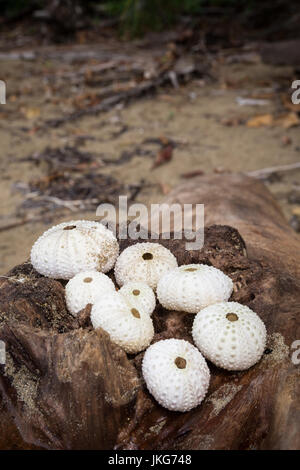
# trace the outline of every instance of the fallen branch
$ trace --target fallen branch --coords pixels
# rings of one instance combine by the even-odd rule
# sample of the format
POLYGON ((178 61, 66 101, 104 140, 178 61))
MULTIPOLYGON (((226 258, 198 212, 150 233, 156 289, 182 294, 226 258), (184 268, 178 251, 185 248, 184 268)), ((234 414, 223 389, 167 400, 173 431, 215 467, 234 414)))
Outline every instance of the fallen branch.
POLYGON ((248 172, 244 173, 248 176, 253 177, 259 179, 264 179, 270 175, 275 173, 278 172, 286 172, 291 171, 296 169, 300 169, 300 162, 296 162, 296 163, 286 165, 282 165, 273 167, 265 168, 248 172))
POLYGON ((169 70, 163 73, 156 78, 147 80, 125 91, 115 94, 104 99, 99 104, 72 113, 59 119, 50 120, 46 121, 46 125, 52 127, 58 127, 67 122, 72 122, 81 118, 87 115, 97 115, 102 112, 109 111, 112 107, 122 103, 127 103, 132 100, 137 99, 157 89, 158 87, 163 86, 169 83, 175 86, 183 79, 190 76, 197 71, 195 66, 193 69, 190 67, 185 70, 169 70))
MULTIPOLYGON (((287 172, 295 170, 300 169, 300 162, 290 164, 286 165, 282 165, 255 170, 247 172, 243 172, 244 175, 249 176, 256 179, 260 179, 264 180, 274 173, 287 172)), ((203 175, 204 171, 200 169, 196 169, 188 173, 184 173, 180 176, 188 179, 203 175)), ((227 174, 231 174, 231 172, 225 170, 221 173, 227 174)))
POLYGON ((0 224, 0 232, 7 230, 9 230, 26 224, 29 223, 39 222, 45 220, 41 217, 35 217, 37 216, 29 217, 31 216, 21 219, 16 217, 12 217, 7 220, 9 221, 1 221, 0 224))

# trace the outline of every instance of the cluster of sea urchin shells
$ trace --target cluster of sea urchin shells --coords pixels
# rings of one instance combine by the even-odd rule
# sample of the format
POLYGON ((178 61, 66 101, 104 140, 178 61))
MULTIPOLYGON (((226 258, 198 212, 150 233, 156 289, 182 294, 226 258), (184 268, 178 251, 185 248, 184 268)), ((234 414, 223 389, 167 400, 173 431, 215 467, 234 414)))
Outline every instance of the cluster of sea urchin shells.
POLYGON ((51 278, 68 280, 65 290, 67 308, 74 316, 91 303, 91 321, 94 328, 100 327, 109 333, 111 340, 131 355, 145 350, 142 371, 148 390, 161 405, 170 410, 185 412, 199 405, 205 396, 209 385, 210 373, 205 358, 219 367, 229 370, 245 370, 259 361, 264 351, 266 340, 266 331, 264 323, 251 309, 238 303, 229 301, 233 288, 233 281, 220 270, 203 264, 178 265, 176 258, 168 249, 158 243, 138 243, 126 249, 119 255, 119 244, 114 234, 100 223, 82 220, 62 223, 46 231, 32 247, 31 256, 32 265, 41 274, 51 278), (184 340, 174 339, 161 340, 151 345, 155 333, 151 316, 156 306, 155 291, 159 302, 165 309, 196 314, 192 330, 192 336, 196 347, 184 340), (105 274, 114 267, 115 282, 121 287, 117 290, 112 280, 105 274))

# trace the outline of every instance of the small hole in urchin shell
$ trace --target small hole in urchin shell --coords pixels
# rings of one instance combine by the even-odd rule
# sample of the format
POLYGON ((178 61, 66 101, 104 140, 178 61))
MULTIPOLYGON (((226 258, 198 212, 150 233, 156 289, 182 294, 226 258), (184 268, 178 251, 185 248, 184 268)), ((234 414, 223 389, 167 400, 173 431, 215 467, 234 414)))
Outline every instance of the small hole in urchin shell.
POLYGON ((234 322, 238 320, 238 315, 237 315, 234 313, 228 313, 226 316, 226 317, 229 321, 234 322))
POLYGON ((183 358, 178 356, 175 360, 174 362, 176 366, 180 369, 182 369, 186 368, 186 360, 183 358))
POLYGON ((269 348, 267 348, 264 350, 264 354, 269 355, 267 354, 271 354, 273 350, 269 348))
POLYGON ((132 315, 136 318, 140 318, 140 314, 138 310, 134 308, 132 308, 131 311, 132 315))
POLYGON ((63 231, 64 230, 72 230, 76 228, 76 225, 72 225, 64 227, 63 231))
POLYGON ((138 296, 140 294, 140 290, 136 289, 132 291, 132 294, 136 296, 138 296))
POLYGON ((197 268, 187 268, 183 271, 190 272, 192 272, 197 271, 197 268))
POLYGON ((86 277, 83 281, 83 282, 88 283, 92 282, 93 280, 94 279, 90 277, 86 277))
POLYGON ((149 260, 153 259, 153 254, 148 252, 147 252, 143 254, 142 257, 144 260, 149 260))

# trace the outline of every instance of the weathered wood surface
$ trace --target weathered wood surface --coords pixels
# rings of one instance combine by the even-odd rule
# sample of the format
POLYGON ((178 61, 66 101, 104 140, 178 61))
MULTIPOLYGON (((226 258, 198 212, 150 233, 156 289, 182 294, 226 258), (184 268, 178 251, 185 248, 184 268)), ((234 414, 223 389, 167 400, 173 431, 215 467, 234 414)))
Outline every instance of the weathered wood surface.
MULTIPOLYGON (((6 343, 6 365, 0 367, 0 387, 3 409, 0 413, 1 421, 6 419, 7 409, 14 419, 9 428, 0 428, 0 448, 11 448, 18 430, 25 441, 34 446, 53 449, 109 449, 113 447, 121 425, 125 423, 133 412, 133 406, 140 381, 134 367, 127 358, 126 353, 110 341, 108 334, 101 330, 94 331, 84 320, 85 312, 80 315, 78 322, 66 311, 62 286, 59 282, 41 277, 31 268, 29 263, 25 263, 11 272, 0 284, 1 299, 0 306, 0 339, 6 343)), ((17 442, 15 446, 22 449, 22 444, 17 442)))
MULTIPOLYGON (((0 448, 30 447, 79 449, 104 448, 142 449, 299 449, 299 365, 292 364, 290 347, 294 340, 300 339, 299 323, 300 305, 300 240, 288 225, 270 194, 260 182, 240 175, 214 175, 196 178, 169 194, 166 203, 205 203, 206 225, 219 224, 205 229, 205 246, 199 251, 185 251, 182 240, 160 240, 177 255, 179 263, 202 262, 214 265, 230 275, 234 282, 234 291, 232 299, 249 305, 265 320, 269 334, 268 349, 261 362, 248 371, 236 373, 222 371, 211 365, 212 378, 207 397, 199 407, 187 413, 170 412, 160 407, 148 393, 139 374, 143 353, 129 357, 119 348, 111 343, 107 334, 90 329, 87 310, 76 323, 67 313, 63 300, 63 284, 43 278, 33 271, 28 263, 14 270, 0 282, 0 338, 6 342, 8 355, 7 366, 0 366, 0 392, 2 399, 0 418, 9 419, 7 428, 0 426, 0 448)), ((183 338, 190 341, 193 315, 166 311, 159 305, 153 316, 156 334, 154 340, 171 337, 183 338)), ((132 242, 122 241, 121 250, 132 242)))
POLYGON ((283 215, 277 203, 263 184, 244 175, 216 175, 202 176, 180 186, 170 193, 164 202, 170 204, 177 202, 181 204, 190 203, 205 203, 205 226, 214 224, 229 225, 237 229, 246 242, 249 259, 264 260, 269 264, 271 269, 275 271, 286 270, 298 283, 300 279, 300 238, 289 225, 283 215))

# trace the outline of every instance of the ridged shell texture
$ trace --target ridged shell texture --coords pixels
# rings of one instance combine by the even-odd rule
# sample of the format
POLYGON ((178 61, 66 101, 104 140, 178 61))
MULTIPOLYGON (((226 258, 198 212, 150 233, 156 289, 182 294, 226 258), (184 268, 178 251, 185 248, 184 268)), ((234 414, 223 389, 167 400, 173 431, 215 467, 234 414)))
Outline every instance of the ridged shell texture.
POLYGON ((144 282, 150 286, 155 291, 160 278, 167 272, 177 267, 177 261, 174 255, 166 248, 158 243, 153 243, 147 242, 145 243, 138 243, 127 248, 122 252, 117 260, 115 267, 115 274, 116 280, 119 286, 122 286, 126 283, 132 281, 137 281, 144 282))
POLYGON ((74 316, 89 304, 93 304, 100 298, 104 296, 109 292, 115 292, 115 286, 111 279, 105 274, 95 271, 87 271, 76 274, 67 284, 65 290, 66 301, 68 309, 74 316))
POLYGON ((129 301, 132 306, 139 310, 143 310, 150 315, 152 314, 155 308, 156 304, 156 300, 155 295, 152 289, 146 284, 142 282, 137 282, 133 281, 126 284, 121 288, 120 287, 119 293, 129 301))
POLYGON ((128 301, 118 292, 114 293, 110 293, 96 302, 92 308, 91 315, 91 320, 94 328, 100 327, 109 333, 111 340, 117 344, 129 353, 137 353, 147 348, 152 340, 154 334, 154 330, 152 320, 148 313, 137 309, 130 305, 128 301))
POLYGON ((185 412, 199 405, 205 396, 209 385, 210 373, 205 360, 200 352, 195 347, 185 340, 173 339, 166 339, 158 342, 150 346, 145 353, 142 366, 142 371, 148 390, 161 405, 169 410, 185 412))
POLYGON ((232 280, 220 270, 211 266, 200 264, 192 264, 188 265, 183 265, 167 273, 160 279, 157 289, 157 296, 159 301, 166 309, 171 310, 182 311, 192 313, 197 313, 201 309, 211 304, 222 301, 227 301, 232 293, 233 287, 232 280))
POLYGON ((78 273, 83 271, 94 270, 104 272, 109 271, 114 265, 119 252, 119 248, 118 243, 113 233, 101 224, 96 222, 81 220, 75 221, 65 222, 49 229, 36 241, 31 250, 31 262, 34 268, 41 274, 51 278, 60 279, 70 279, 78 273))
POLYGON ((192 331, 194 342, 204 356, 216 365, 227 370, 243 370, 247 369, 259 361, 264 351, 266 342, 266 329, 264 324, 257 314, 247 307, 236 302, 223 302, 217 304, 208 306, 199 312, 195 318, 192 331))

